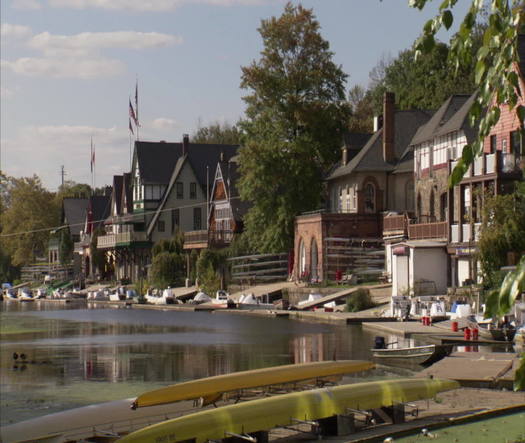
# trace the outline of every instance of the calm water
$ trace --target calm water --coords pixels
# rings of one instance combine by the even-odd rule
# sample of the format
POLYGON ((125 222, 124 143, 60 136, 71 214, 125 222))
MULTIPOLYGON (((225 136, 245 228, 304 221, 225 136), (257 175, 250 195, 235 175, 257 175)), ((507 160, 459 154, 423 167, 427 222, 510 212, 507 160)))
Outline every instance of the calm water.
POLYGON ((352 327, 223 313, 158 311, 134 309, 109 309, 93 306, 87 309, 85 304, 79 306, 40 302, 28 303, 2 302, 0 314, 0 421, 2 425, 84 405, 136 396, 140 393, 176 382, 236 371, 292 363, 336 359, 368 359, 374 337, 357 327, 352 327), (26 355, 25 363, 13 358, 14 353, 26 355))

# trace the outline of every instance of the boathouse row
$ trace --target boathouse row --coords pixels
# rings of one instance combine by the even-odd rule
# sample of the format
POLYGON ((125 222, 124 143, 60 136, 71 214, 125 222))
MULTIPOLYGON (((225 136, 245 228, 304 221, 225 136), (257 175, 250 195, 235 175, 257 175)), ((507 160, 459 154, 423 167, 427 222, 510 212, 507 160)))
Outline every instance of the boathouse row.
MULTIPOLYGON (((469 125, 468 112, 475 96, 456 95, 449 98, 432 117, 429 122, 419 129, 410 145, 415 157, 413 173, 415 182, 415 211, 402 214, 388 214, 384 216, 383 231, 386 248, 386 269, 392 281, 392 295, 404 295, 410 292, 445 293, 448 287, 459 287, 480 281, 479 266, 476 257, 483 207, 487 196, 513 192, 516 181, 523 179, 524 156, 520 131, 522 124, 506 104, 500 106, 501 118, 484 142, 482 155, 476 158, 465 174, 460 184, 450 190, 448 180, 461 155, 464 145, 473 141, 477 134, 477 129, 469 125)), ((521 90, 525 90, 524 66, 515 66, 519 74, 521 90)), ((515 258, 509 256, 509 265, 515 264, 515 258)), ((519 98, 520 103, 525 104, 524 98, 519 98)), ((522 39, 520 47, 525 50, 522 39)))
MULTIPOLYGON (((237 145, 191 143, 186 134, 181 143, 152 142, 136 141, 134 147, 133 158, 130 172, 115 177, 111 202, 111 212, 105 223, 105 234, 98 237, 97 247, 105 252, 109 272, 114 278, 135 280, 146 275, 147 268, 151 262, 151 246, 162 239, 170 239, 178 229, 186 234, 185 249, 207 247, 209 207, 213 189, 218 187, 214 179, 217 175, 218 164, 223 165, 221 171, 237 153, 238 149, 237 145), (200 236, 201 243, 190 241, 200 236)), ((231 212, 223 211, 226 215, 221 222, 221 227, 227 227, 225 220, 231 212)), ((234 225, 224 229, 230 232, 235 229, 234 225)), ((220 232, 221 239, 226 235, 220 232)))

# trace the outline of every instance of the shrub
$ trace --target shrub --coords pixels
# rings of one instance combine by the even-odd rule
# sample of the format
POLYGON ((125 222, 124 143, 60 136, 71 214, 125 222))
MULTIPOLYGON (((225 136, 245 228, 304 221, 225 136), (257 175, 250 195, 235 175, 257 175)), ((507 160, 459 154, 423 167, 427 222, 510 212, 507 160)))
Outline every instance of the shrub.
POLYGON ((168 286, 177 286, 182 285, 184 277, 184 260, 180 254, 167 252, 159 252, 153 259, 150 271, 150 280, 153 285, 161 288, 165 288, 168 286))
POLYGON ((356 312, 371 308, 375 306, 374 302, 372 300, 369 289, 360 288, 355 292, 347 297, 346 302, 346 312, 356 312))

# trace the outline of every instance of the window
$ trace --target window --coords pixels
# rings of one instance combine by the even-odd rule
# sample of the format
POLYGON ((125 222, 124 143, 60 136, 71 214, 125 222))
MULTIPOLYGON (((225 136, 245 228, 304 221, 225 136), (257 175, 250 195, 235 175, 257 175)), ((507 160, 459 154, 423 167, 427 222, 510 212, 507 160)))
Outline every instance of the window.
POLYGON ((467 186, 463 188, 463 223, 465 223, 469 221, 470 216, 471 198, 470 187, 467 186))
POLYGON ((197 187, 195 182, 191 182, 190 185, 190 199, 196 199, 197 197, 197 187))
POLYGON ((176 198, 179 199, 183 199, 183 183, 181 182, 176 182, 176 198))
POLYGON ((202 225, 202 213, 201 208, 194 208, 193 213, 193 220, 194 218, 193 229, 196 230, 200 230, 202 225))
POLYGON ((521 139, 519 131, 512 131, 510 134, 510 152, 516 155, 516 156, 520 156, 521 154, 521 139))
POLYGON ((490 138, 490 154, 492 154, 496 152, 497 148, 497 135, 491 135, 490 138))
POLYGON ((162 220, 158 220, 157 224, 157 228, 158 232, 165 232, 165 222, 162 220))
POLYGON ((429 222, 435 222, 435 195, 433 190, 431 190, 430 197, 429 206, 429 210, 430 220, 427 221, 429 222))
POLYGON ((178 208, 176 209, 172 209, 171 213, 172 227, 172 232, 173 234, 180 225, 180 213, 178 208))
POLYGON ((440 221, 446 221, 447 219, 448 207, 447 209, 448 203, 448 196, 446 192, 445 192, 441 194, 440 201, 440 221))
POLYGON ((339 213, 343 212, 343 188, 340 186, 338 189, 338 196, 339 194, 338 201, 338 205, 337 212, 339 213))
POLYGON ((375 202, 376 196, 375 187, 373 183, 368 183, 365 185, 364 192, 364 206, 365 212, 370 213, 372 213, 376 211, 376 206, 375 202))

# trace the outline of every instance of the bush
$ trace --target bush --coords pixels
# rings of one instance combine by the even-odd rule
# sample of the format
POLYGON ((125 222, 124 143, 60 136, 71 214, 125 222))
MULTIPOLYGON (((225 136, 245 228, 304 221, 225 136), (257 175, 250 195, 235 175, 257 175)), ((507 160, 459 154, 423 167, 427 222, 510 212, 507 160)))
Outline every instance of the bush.
POLYGON ((183 284, 184 276, 185 276, 184 261, 180 254, 167 252, 161 252, 154 256, 150 270, 150 274, 149 278, 152 284, 160 288, 165 288, 168 286, 179 286, 183 284))
POLYGON ((200 272, 200 288, 208 295, 213 298, 218 290, 221 289, 221 278, 219 273, 214 270, 210 265, 206 270, 200 272))
POLYGON ((354 293, 348 296, 346 300, 346 312, 357 312, 374 307, 375 305, 371 298, 370 291, 366 289, 360 288, 354 293))

